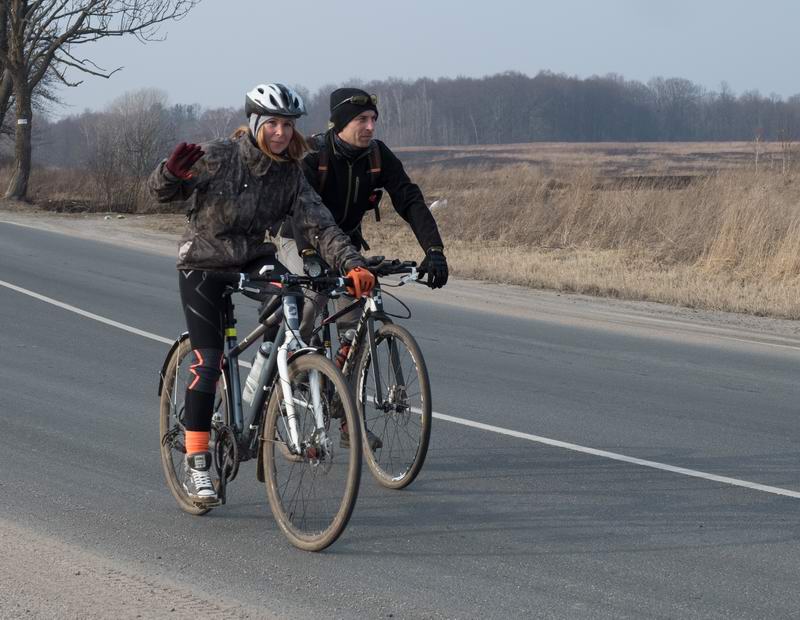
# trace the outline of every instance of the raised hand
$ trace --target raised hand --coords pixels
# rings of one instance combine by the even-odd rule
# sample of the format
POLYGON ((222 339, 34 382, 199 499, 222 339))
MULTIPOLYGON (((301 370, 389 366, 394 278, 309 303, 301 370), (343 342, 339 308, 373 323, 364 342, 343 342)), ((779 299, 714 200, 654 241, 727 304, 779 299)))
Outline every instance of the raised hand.
POLYGON ((205 154, 202 150, 199 145, 183 142, 177 145, 167 160, 165 165, 168 171, 177 177, 184 179, 188 179, 192 178, 191 167, 205 154))

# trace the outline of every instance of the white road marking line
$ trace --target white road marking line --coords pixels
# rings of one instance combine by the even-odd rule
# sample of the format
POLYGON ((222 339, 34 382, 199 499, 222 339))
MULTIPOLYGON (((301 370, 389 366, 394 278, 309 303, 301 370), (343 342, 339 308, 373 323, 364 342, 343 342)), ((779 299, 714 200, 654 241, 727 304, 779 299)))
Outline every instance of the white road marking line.
MULTIPOLYGON (((10 289, 69 311, 79 315, 122 330, 162 343, 172 345, 176 339, 169 339, 153 333, 133 327, 81 309, 71 305, 4 281, 0 279, 0 285, 10 289)), ((250 368, 251 364, 240 359, 239 365, 245 367, 250 368)))
POLYGON ((47 229, 27 224, 15 222, 4 220, 0 220, 0 224, 4 224, 17 226, 31 229, 41 231, 43 230, 50 233, 47 229))
POLYGON ((569 450, 577 452, 660 470, 746 488, 753 490, 800 499, 800 492, 729 477, 717 475, 649 460, 641 459, 607 451, 503 428, 440 413, 432 412, 434 418, 461 425, 569 450))
POLYGON ((149 339, 166 344, 172 344, 175 339, 168 339, 158 335, 126 325, 122 323, 112 320, 65 303, 4 281, 0 279, 0 285, 15 291, 45 302, 87 318, 100 322, 149 339))
MULTIPOLYGON (((517 431, 436 412, 432 412, 433 417, 440 420, 494 433, 526 440, 581 453, 664 471, 782 496, 800 499, 800 492, 739 479, 723 476, 638 458, 517 431)), ((10 289, 85 317, 164 344, 173 344, 173 340, 112 320, 1 280, 0 285, 10 289)), ((249 366, 246 362, 240 362, 240 365, 249 366)), ((421 412, 417 409, 413 409, 417 413, 421 412)))

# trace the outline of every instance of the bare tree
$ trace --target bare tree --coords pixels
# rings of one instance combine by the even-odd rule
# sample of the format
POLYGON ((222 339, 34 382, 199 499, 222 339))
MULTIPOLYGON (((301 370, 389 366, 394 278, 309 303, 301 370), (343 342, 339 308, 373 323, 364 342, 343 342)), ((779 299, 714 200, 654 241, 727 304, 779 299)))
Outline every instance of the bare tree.
POLYGON ((119 173, 120 179, 128 179, 126 195, 129 210, 134 211, 141 197, 144 179, 154 168, 167 149, 175 140, 174 132, 175 128, 167 112, 167 95, 162 91, 154 89, 145 89, 126 93, 112 103, 109 109, 116 126, 116 143, 118 147, 117 161, 120 167, 119 173))
POLYGON ((0 47, 0 61, 10 76, 13 86, 17 124, 15 136, 15 170, 5 196, 23 200, 26 196, 31 163, 31 147, 32 99, 34 91, 50 70, 54 71, 60 81, 67 86, 78 86, 82 81, 72 81, 66 76, 70 70, 107 78, 120 69, 106 70, 89 59, 80 57, 81 45, 112 36, 132 35, 143 41, 159 40, 159 25, 169 20, 180 19, 200 0, 4 0, 3 6, 7 12, 7 48, 0 47))
POLYGON ((157 89, 142 89, 124 94, 109 105, 105 113, 88 115, 82 122, 82 130, 87 148, 87 164, 108 208, 129 212, 136 211, 143 197, 144 180, 175 139, 175 123, 167 104, 167 94, 157 89))
POLYGON ((217 139, 227 137, 231 135, 238 125, 244 124, 239 120, 242 115, 241 110, 231 107, 224 107, 205 110, 201 115, 199 121, 199 125, 203 139, 217 139))
POLYGON ((81 128, 87 148, 86 165, 103 200, 109 210, 119 202, 121 190, 118 180, 119 163, 118 158, 118 142, 114 131, 115 122, 108 114, 87 114, 81 120, 81 128))
MULTIPOLYGON (((13 123, 8 112, 14 104, 13 85, 10 72, 3 59, 8 53, 8 31, 9 11, 8 2, 4 2, 0 6, 0 136, 12 136, 15 132, 13 123)), ((48 103, 61 103, 54 93, 54 84, 58 78, 52 68, 45 73, 39 84, 39 88, 35 89, 32 94, 32 106, 35 111, 42 109, 48 103)))
POLYGON ((6 128, 6 116, 10 103, 12 91, 12 85, 11 76, 4 61, 8 51, 8 3, 4 1, 0 6, 0 133, 6 128))

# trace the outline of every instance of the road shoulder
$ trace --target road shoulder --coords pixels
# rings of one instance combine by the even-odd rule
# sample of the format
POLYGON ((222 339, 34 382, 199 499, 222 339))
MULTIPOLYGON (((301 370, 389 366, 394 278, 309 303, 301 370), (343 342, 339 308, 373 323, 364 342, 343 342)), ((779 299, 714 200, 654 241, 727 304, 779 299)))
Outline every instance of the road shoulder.
MULTIPOLYGON (((408 286, 402 289, 402 296, 431 303, 518 318, 549 321, 561 324, 588 324, 618 330, 644 332, 652 335, 669 334, 678 331, 718 335, 724 338, 767 343, 800 349, 800 321, 796 321, 672 306, 660 303, 614 299, 530 289, 520 286, 453 278, 443 290, 432 291, 420 286, 408 286)), ((176 256, 178 237, 173 231, 180 227, 181 217, 177 215, 138 215, 130 216, 87 214, 55 214, 50 212, 0 209, 0 223, 14 224, 127 247, 166 256, 176 256)))

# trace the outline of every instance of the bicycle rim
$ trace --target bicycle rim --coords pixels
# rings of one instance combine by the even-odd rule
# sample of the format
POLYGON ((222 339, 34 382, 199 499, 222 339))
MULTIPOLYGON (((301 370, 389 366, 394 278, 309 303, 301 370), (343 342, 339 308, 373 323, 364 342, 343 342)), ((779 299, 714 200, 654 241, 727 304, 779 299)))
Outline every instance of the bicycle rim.
POLYGON ((419 473, 426 457, 431 429, 431 402, 429 378, 421 350, 411 334, 404 328, 395 324, 384 324, 376 332, 376 354, 382 393, 382 403, 377 398, 374 376, 375 369, 370 348, 365 343, 361 356, 356 389, 358 410, 363 422, 364 434, 367 428, 382 441, 382 446, 373 451, 369 449, 365 436, 363 440, 366 463, 375 478, 385 488, 400 489, 409 485, 419 473))
MULTIPOLYGON (((160 399, 160 430, 161 444, 160 449, 162 465, 169 490, 182 510, 193 515, 201 515, 206 513, 212 508, 192 501, 188 496, 182 486, 182 471, 185 454, 185 445, 184 441, 185 431, 183 421, 185 410, 185 394, 190 375, 189 367, 193 361, 191 354, 191 346, 189 340, 185 338, 175 350, 168 364, 160 399)), ((220 424, 227 423, 227 406, 224 396, 224 382, 220 379, 215 400, 214 419, 220 424)), ((213 423, 210 444, 214 446, 215 436, 213 423)))
POLYGON ((311 353, 292 360, 289 365, 290 380, 302 449, 301 454, 292 454, 289 448, 286 409, 280 389, 275 389, 270 399, 262 442, 267 494, 273 515, 290 542, 297 547, 309 551, 320 551, 334 542, 344 530, 351 515, 357 498, 361 466, 360 432, 351 395, 338 369, 328 359, 311 353), (312 372, 318 372, 324 387, 320 394, 325 422, 323 429, 317 429, 313 414, 310 380, 312 372), (342 449, 339 423, 330 419, 331 403, 335 393, 341 399, 344 419, 352 430, 349 447, 342 449))

